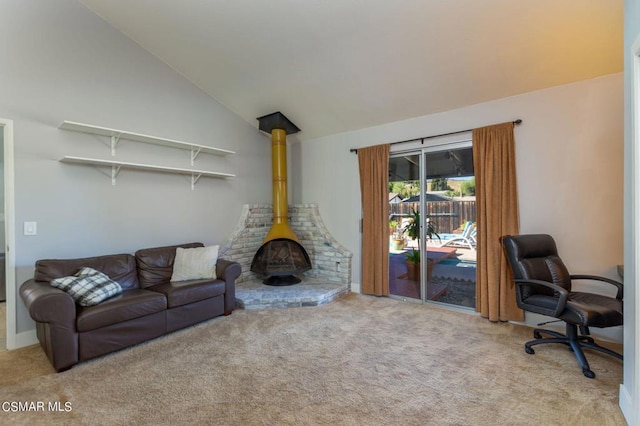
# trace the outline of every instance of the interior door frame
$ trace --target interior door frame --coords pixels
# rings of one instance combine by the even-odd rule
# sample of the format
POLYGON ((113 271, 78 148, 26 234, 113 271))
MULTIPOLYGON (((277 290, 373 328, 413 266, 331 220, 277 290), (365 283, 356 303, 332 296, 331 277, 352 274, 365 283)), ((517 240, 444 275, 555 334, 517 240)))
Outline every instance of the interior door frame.
POLYGON ((620 386, 619 399, 619 404, 625 417, 629 424, 636 424, 640 419, 640 405, 637 401, 640 396, 640 339, 638 335, 640 328, 640 290, 636 285, 640 276, 640 266, 637 261, 640 254, 640 183, 640 121, 638 117, 640 110, 640 34, 632 44, 630 54, 630 63, 631 73, 629 81, 631 87, 629 104, 628 118, 630 122, 626 128, 630 133, 630 144, 629 149, 631 158, 628 164, 630 168, 628 175, 630 179, 628 192, 629 199, 629 220, 624 222, 631 228, 624 231, 631 234, 631 242, 625 245, 625 265, 624 283, 626 288, 635 288, 631 300, 634 308, 625 310, 624 342, 624 352, 625 360, 632 359, 632 363, 625 361, 623 365, 623 382, 620 386))
POLYGON ((4 199, 5 231, 5 257, 6 303, 6 347, 8 350, 15 349, 17 344, 16 339, 16 284, 15 237, 15 211, 14 174, 14 129, 12 120, 4 119, 0 118, 0 126, 3 132, 4 174, 4 185, 5 195, 4 199))

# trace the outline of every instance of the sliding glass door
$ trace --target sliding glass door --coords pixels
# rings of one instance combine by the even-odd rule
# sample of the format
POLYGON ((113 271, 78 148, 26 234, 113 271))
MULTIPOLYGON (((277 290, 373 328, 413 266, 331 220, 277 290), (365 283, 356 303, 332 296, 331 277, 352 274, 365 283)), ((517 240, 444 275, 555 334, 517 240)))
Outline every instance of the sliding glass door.
POLYGON ((390 294, 394 297, 410 301, 443 303, 470 308, 475 306, 476 217, 475 202, 475 185, 472 153, 470 142, 457 142, 405 152, 392 154, 389 163, 389 275, 390 294))
POLYGON ((421 283, 420 240, 420 223, 419 219, 422 193, 421 153, 409 153, 398 156, 391 156, 389 162, 389 229, 390 235, 389 246, 389 280, 390 294, 395 296, 418 301, 422 300, 423 287, 421 283))

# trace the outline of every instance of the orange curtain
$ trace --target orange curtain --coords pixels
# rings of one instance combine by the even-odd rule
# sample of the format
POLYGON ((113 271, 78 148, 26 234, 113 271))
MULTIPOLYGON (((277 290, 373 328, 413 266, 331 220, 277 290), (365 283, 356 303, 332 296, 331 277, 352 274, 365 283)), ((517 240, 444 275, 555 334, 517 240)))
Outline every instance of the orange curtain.
POLYGON ((515 289, 501 244, 500 238, 504 235, 519 233, 519 221, 518 198, 516 181, 514 124, 510 122, 476 129, 472 133, 474 166, 476 181, 477 225, 478 232, 477 245, 476 311, 491 321, 524 320, 524 312, 516 306, 515 289))
POLYGON ((359 148, 357 152, 359 163, 362 212, 362 264, 361 287, 362 293, 380 296, 389 295, 389 283, 388 278, 389 268, 388 264, 389 248, 389 214, 388 185, 389 155, 390 145, 386 144, 365 148, 359 148))

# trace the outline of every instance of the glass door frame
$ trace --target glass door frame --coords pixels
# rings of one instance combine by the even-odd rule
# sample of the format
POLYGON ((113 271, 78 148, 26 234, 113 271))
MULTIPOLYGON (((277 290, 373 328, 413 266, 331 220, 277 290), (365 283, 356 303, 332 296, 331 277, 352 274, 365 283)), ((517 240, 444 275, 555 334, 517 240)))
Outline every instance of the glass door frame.
MULTIPOLYGON (((423 188, 427 183, 427 167, 425 158, 426 154, 445 150, 464 149, 472 147, 472 142, 471 132, 470 132, 436 138, 427 142, 423 139, 419 139, 414 142, 404 144, 402 148, 394 149, 392 144, 389 157, 392 158, 410 155, 419 155, 419 176, 420 182, 419 207, 421 213, 426 211, 426 199, 425 195, 427 191, 423 188)), ((426 281, 427 273, 427 261, 421 261, 420 266, 420 279, 419 288, 420 300, 405 296, 389 294, 389 297, 407 302, 423 304, 430 303, 455 308, 455 305, 451 305, 438 301, 428 300, 426 291, 428 284, 426 281)), ((420 239, 418 249, 426 255, 425 228, 421 222, 420 231, 420 239)), ((424 215, 421 215, 421 221, 424 221, 424 215)))

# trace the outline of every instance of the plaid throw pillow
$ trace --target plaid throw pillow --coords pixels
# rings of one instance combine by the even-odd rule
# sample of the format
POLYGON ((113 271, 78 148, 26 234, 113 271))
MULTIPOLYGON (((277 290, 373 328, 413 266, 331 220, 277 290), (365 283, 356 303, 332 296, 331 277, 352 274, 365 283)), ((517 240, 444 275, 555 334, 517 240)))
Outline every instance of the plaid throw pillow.
POLYGON ((101 302, 122 292, 121 286, 106 275, 92 268, 84 267, 79 270, 74 276, 63 277, 54 279, 50 282, 51 286, 67 292, 80 306, 92 306, 101 302))

